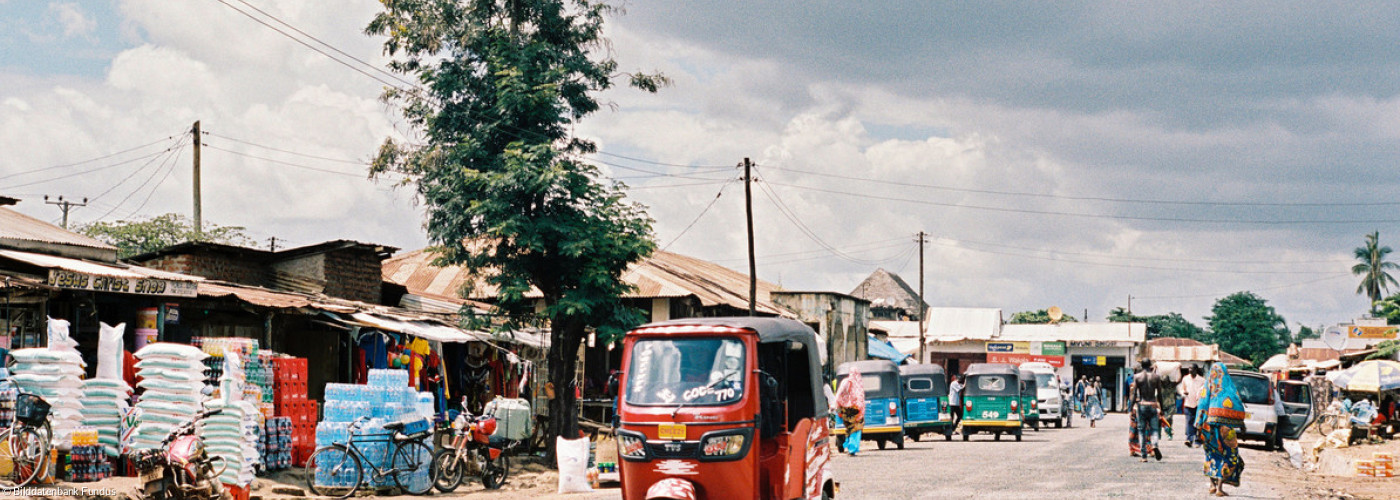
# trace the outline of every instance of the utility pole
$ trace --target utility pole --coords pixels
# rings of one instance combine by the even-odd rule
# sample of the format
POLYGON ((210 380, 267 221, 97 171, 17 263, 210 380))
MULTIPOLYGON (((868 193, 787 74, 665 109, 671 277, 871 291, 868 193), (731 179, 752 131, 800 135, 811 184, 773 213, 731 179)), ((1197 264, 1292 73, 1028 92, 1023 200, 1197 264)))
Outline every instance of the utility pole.
POLYGON ((275 252, 276 252, 277 248, 277 239, 275 236, 269 238, 270 246, 270 251, 275 252))
POLYGON ((65 199, 61 195, 57 197, 56 201, 50 201, 48 195, 44 195, 44 203, 59 206, 62 212, 62 226, 64 229, 68 229, 69 212, 71 208, 76 206, 79 207, 86 206, 88 200, 85 196, 80 203, 63 200, 65 199))
POLYGON ((192 127, 193 143, 193 173, 192 177, 193 191, 193 216, 195 233, 198 237, 202 235, 202 209, 201 186, 201 145, 202 139, 201 135, 200 122, 195 120, 192 127))
POLYGON ((1132 313, 1131 304, 1133 298, 1130 293, 1127 297, 1127 314, 1131 317, 1132 313))
POLYGON ((743 162, 745 186, 745 196, 747 231, 747 239, 749 266, 749 316, 756 316, 756 264, 754 246, 752 193, 752 162, 746 157, 743 162))
POLYGON ((921 231, 917 235, 916 240, 919 246, 919 270, 920 274, 919 281, 919 303, 917 304, 919 323, 919 345, 918 354, 920 363, 927 362, 926 357, 925 334, 925 307, 924 292, 925 270, 924 246, 927 241, 927 232, 921 231))

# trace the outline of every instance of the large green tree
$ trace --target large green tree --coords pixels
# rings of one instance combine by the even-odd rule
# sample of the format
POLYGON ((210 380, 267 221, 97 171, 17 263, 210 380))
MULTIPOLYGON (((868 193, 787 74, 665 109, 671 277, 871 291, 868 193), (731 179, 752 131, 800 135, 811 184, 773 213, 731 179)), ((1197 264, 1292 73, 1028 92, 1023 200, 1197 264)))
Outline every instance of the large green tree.
POLYGON ((1257 367, 1271 356, 1283 352, 1292 339, 1285 320, 1262 298, 1250 292, 1241 291, 1220 299, 1214 305, 1210 316, 1205 317, 1210 327, 1209 341, 1218 344, 1221 349, 1249 360, 1257 367))
POLYGON ((1147 339, 1164 338, 1185 338, 1199 340, 1203 340, 1207 334, 1204 330, 1183 317, 1180 313, 1173 312, 1161 315, 1145 316, 1130 315, 1124 308, 1120 307, 1110 311, 1107 320, 1111 322, 1139 322, 1146 323, 1146 335, 1147 339))
POLYGON ((543 315, 549 319, 551 343, 547 356, 549 380, 554 394, 549 406, 551 436, 577 436, 575 355, 589 327, 611 336, 640 320, 638 312, 623 305, 619 297, 629 288, 620 277, 628 265, 653 253, 652 221, 641 206, 624 198, 622 184, 604 182, 596 168, 578 157, 596 151, 593 142, 572 135, 575 123, 600 108, 596 95, 624 76, 634 86, 653 92, 666 81, 658 75, 619 74, 601 35, 609 6, 588 0, 381 0, 385 8, 366 26, 367 35, 387 37, 383 45, 392 69, 417 79, 422 88, 389 88, 382 99, 401 106, 404 119, 414 129, 413 140, 386 139, 373 162, 371 174, 404 173, 426 208, 426 229, 441 263, 465 265, 496 288, 496 304, 513 319, 526 318, 535 311, 527 295, 534 288, 544 297, 543 315))
POLYGON ((205 222, 201 231, 196 231, 190 221, 182 215, 169 213, 145 219, 122 220, 111 222, 96 222, 78 227, 76 231, 117 247, 118 251, 118 258, 125 258, 162 249, 176 244, 193 241, 198 241, 249 246, 254 242, 244 234, 245 228, 240 226, 220 226, 205 222))
POLYGON ((1392 285, 1398 286, 1396 279, 1389 274, 1388 270, 1400 269, 1400 265, 1386 260, 1387 255, 1393 251, 1389 246, 1379 245, 1379 233, 1377 231, 1365 236, 1365 245, 1354 249, 1354 255, 1359 262, 1351 268, 1353 274, 1363 277, 1355 293, 1366 295, 1371 301, 1371 311, 1376 313, 1377 307, 1376 303, 1382 300, 1385 291, 1392 285))

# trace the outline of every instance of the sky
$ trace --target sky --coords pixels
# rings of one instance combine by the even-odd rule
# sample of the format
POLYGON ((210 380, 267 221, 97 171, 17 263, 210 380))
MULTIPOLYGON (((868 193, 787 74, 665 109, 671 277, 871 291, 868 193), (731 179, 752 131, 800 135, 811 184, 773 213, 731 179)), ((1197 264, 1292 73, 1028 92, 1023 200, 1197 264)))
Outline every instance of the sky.
MULTIPOLYGON (((1177 313, 1202 326, 1216 299, 1245 290, 1265 298, 1294 329, 1350 322, 1369 308, 1349 270, 1365 234, 1379 230, 1381 244, 1400 248, 1400 175, 1400 11, 1385 3, 1225 2, 810 2, 690 0, 685 2, 631 1, 607 22, 608 52, 624 71, 661 71, 674 81, 655 95, 618 87, 599 96, 610 105, 576 124, 575 132, 600 146, 590 158, 650 210, 659 246, 747 272, 743 188, 737 166, 747 157, 755 164, 754 203, 758 276, 790 290, 850 292, 872 271, 884 267, 919 287, 918 232, 929 234, 923 253, 926 301, 937 307, 995 307, 1011 313, 1053 307, 1099 322, 1116 306, 1144 315, 1177 313)), ((42 197, 89 201, 70 211, 70 225, 192 212, 190 127, 197 119, 206 133, 200 158, 205 223, 243 227, 258 245, 298 246, 345 238, 415 250, 428 244, 413 188, 367 177, 364 163, 383 140, 414 132, 378 96, 385 84, 383 40, 362 33, 379 4, 371 0, 0 1, 0 194, 23 199, 14 209, 57 224, 62 213, 42 197)))

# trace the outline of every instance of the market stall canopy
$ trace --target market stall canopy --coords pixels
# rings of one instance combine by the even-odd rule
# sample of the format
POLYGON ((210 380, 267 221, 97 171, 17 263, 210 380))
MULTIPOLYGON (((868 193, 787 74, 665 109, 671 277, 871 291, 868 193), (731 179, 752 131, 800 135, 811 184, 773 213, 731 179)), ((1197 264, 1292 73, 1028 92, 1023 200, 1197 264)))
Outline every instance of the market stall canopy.
POLYGON ((899 351, 892 343, 885 341, 881 341, 873 336, 868 336, 868 342, 867 353, 870 358, 886 359, 894 362, 897 364, 903 363, 909 356, 899 351))
POLYGON ((1400 389, 1400 362, 1388 360, 1367 360, 1345 370, 1329 373, 1327 377, 1334 385, 1344 390, 1359 392, 1379 392, 1400 389))
POLYGON ((1286 354, 1278 354, 1271 357, 1261 365, 1259 366, 1259 370, 1263 372, 1275 372, 1287 370, 1289 366, 1288 357, 1286 354))
POLYGON ((447 343, 460 343, 490 340, 490 336, 480 332, 472 332, 429 321, 418 320, 384 313, 372 313, 362 312, 349 315, 349 320, 342 317, 342 321, 393 332, 411 335, 432 341, 447 343))

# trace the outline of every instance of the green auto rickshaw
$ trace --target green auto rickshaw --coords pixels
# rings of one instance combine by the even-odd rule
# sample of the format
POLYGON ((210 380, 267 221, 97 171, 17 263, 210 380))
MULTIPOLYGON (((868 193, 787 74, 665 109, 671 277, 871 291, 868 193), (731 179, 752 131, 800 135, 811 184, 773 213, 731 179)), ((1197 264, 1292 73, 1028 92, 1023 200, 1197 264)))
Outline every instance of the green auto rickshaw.
POLYGON ((904 433, 917 442, 922 434, 929 433, 943 434, 946 440, 952 440, 953 425, 948 396, 948 384, 945 370, 942 366, 935 364, 908 364, 899 366, 900 377, 903 387, 904 433))
POLYGON ((1037 379, 1034 373, 1028 370, 1018 368, 1020 393, 1021 394, 1020 407, 1023 417, 1023 425, 1029 427, 1038 432, 1039 431, 1040 423, 1038 404, 1038 392, 1037 379))
MULTIPOLYGON (((873 440, 882 451, 888 443, 894 443, 898 449, 904 449, 904 430, 901 419, 902 393, 898 365, 888 360, 862 360, 848 362, 838 365, 836 379, 836 387, 850 374, 852 367, 861 373, 866 400, 866 409, 862 440, 873 440)), ((843 425, 838 415, 831 432, 840 448, 847 436, 843 425)))
POLYGON ((968 441, 971 435, 980 432, 992 433, 998 441, 1002 434, 1013 434, 1019 442, 1022 436, 1022 410, 1019 369, 1015 365, 1006 364, 972 363, 965 372, 966 384, 964 391, 964 411, 961 425, 963 440, 968 441))

